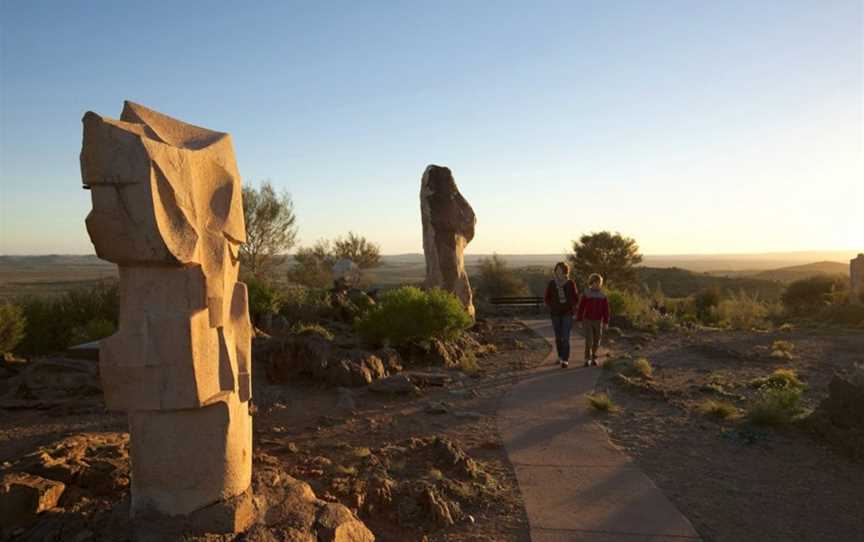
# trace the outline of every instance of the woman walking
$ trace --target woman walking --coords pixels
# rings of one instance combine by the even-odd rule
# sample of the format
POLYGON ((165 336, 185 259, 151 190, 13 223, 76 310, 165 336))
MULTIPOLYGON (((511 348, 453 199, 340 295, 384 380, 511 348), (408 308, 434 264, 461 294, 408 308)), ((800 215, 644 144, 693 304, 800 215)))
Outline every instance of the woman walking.
POLYGON ((558 356, 558 362, 562 368, 567 368, 569 364, 570 348, 570 336, 574 318, 579 301, 579 294, 575 282, 569 279, 569 266, 563 262, 558 262, 554 268, 554 276, 547 286, 544 297, 545 303, 549 309, 556 341, 556 348, 558 356))

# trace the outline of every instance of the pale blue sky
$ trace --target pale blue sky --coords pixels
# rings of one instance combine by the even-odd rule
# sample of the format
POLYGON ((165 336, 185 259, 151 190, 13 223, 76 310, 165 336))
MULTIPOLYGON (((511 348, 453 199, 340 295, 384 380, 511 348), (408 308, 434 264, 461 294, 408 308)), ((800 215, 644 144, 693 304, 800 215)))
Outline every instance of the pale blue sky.
POLYGON ((294 195, 302 243, 354 230, 380 243, 385 254, 422 251, 418 193, 421 173, 429 162, 450 166, 479 219, 471 253, 559 253, 582 232, 611 228, 636 238, 645 253, 734 253, 797 250, 862 249, 864 92, 862 1, 681 1, 445 2, 53 2, 0 0, 2 27, 0 201, 0 254, 93 252, 82 223, 91 203, 79 184, 80 117, 89 109, 116 118, 127 98, 192 123, 232 133, 242 176, 251 183, 267 179, 294 195))

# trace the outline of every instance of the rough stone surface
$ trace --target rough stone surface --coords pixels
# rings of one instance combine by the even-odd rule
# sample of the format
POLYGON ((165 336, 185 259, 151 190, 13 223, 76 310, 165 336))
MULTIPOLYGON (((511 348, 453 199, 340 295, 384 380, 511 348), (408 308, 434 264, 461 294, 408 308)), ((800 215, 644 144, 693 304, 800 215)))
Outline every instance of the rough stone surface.
POLYGON ((430 288, 437 287, 455 293, 472 317, 475 313, 469 279, 465 270, 463 254, 465 247, 474 237, 476 221, 476 217, 472 208, 459 191, 449 168, 433 165, 429 165, 422 176, 420 194, 424 252, 426 261, 426 278, 425 285, 430 288))
POLYGON ((21 371, 2 387, 2 405, 35 408, 66 403, 74 399, 95 398, 102 392, 97 372, 97 366, 93 361, 59 358, 44 358, 22 365, 21 371))
POLYGON ((4 474, 0 481, 0 527, 7 528, 30 523, 35 519, 37 514, 56 506, 65 489, 65 485, 61 482, 56 481, 29 474, 16 472, 4 474))
POLYGON ((398 352, 389 348, 376 352, 354 349, 343 349, 316 334, 308 335, 292 335, 271 339, 266 347, 261 348, 262 356, 266 357, 266 368, 267 378, 270 383, 286 383, 301 377, 309 377, 324 381, 332 385, 347 388, 365 386, 390 374, 401 369, 398 352))
POLYGON ((406 394, 419 393, 419 388, 413 384, 410 378, 405 375, 399 374, 384 378, 373 383, 369 388, 370 391, 378 393, 398 395, 406 394))
POLYGON ((851 284, 850 297, 853 303, 860 303, 864 302, 864 253, 858 255, 855 259, 850 260, 850 278, 851 284))
POLYGON ((814 431, 836 447, 854 459, 864 460, 864 411, 864 366, 860 366, 854 370, 859 373, 848 377, 834 376, 829 385, 829 394, 820 404, 809 420, 809 425, 814 431))
POLYGON ((248 405, 251 394, 251 330, 246 286, 238 281, 238 247, 246 240, 240 181, 230 135, 187 124, 128 101, 118 121, 89 112, 85 114, 81 164, 83 185, 91 190, 93 208, 86 220, 87 229, 99 257, 119 265, 121 307, 118 332, 100 342, 100 371, 107 407, 130 414, 132 470, 131 514, 184 515, 246 492, 251 483, 252 431, 248 405))

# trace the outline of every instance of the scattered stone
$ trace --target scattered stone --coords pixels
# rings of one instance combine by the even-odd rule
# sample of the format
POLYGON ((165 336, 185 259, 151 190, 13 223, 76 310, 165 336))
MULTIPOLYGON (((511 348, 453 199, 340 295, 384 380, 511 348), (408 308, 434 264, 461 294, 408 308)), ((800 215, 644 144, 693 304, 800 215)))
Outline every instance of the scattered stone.
POLYGON ((7 528, 29 524, 42 512, 57 506, 59 500, 65 489, 64 483, 25 473, 14 472, 5 474, 0 479, 0 526, 7 528))
POLYGON ((371 531, 344 506, 336 503, 329 503, 324 506, 317 517, 316 524, 319 542, 374 542, 375 538, 371 531))
POLYGON ((443 373, 421 372, 410 371, 405 374, 418 386, 433 386, 442 387, 453 381, 450 375, 443 373))

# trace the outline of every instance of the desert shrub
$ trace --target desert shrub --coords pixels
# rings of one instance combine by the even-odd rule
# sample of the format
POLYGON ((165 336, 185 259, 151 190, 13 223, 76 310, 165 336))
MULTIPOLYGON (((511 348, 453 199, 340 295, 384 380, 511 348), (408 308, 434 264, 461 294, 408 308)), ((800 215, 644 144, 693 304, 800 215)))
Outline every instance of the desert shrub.
POLYGON ((660 316, 657 321, 657 325, 660 332, 669 332, 675 330, 676 326, 674 319, 670 316, 660 316))
POLYGON ((298 322, 293 325, 290 330, 290 334, 303 335, 316 335, 330 341, 332 341, 335 337, 333 333, 322 325, 315 323, 306 323, 298 322))
POLYGON ((14 351, 26 355, 42 355, 64 350, 84 338, 84 342, 101 338, 112 333, 117 324, 119 309, 119 287, 116 281, 105 281, 90 289, 80 289, 67 292, 55 298, 28 297, 18 301, 26 320, 25 337, 14 351), (95 336, 103 332, 107 335, 95 336), (110 323, 110 328, 105 322, 110 323))
POLYGON ((801 403, 803 390, 795 387, 777 388, 767 386, 762 388, 751 402, 747 411, 747 417, 750 422, 759 425, 776 425, 790 422, 803 411, 801 403))
POLYGON ((70 345, 85 343, 102 339, 116 333, 116 324, 104 318, 96 318, 87 322, 80 326, 73 328, 70 338, 70 345))
POLYGON ((651 309, 650 300, 634 291, 610 289, 607 292, 611 314, 625 316, 635 324, 641 326, 651 327, 656 325, 657 321, 660 317, 659 313, 651 309))
POLYGON ((632 368, 634 373, 639 376, 643 378, 651 378, 653 375, 653 367, 649 360, 645 357, 641 357, 634 360, 632 364, 632 368))
POLYGON ((750 295, 742 291, 721 301, 717 307, 717 313, 722 323, 733 329, 744 330, 748 330, 758 327, 764 327, 767 325, 766 318, 768 314, 767 306, 760 301, 756 295, 750 295))
POLYGON ((781 300, 784 306, 790 313, 803 316, 809 316, 831 304, 836 293, 845 287, 845 282, 837 277, 823 276, 816 276, 791 282, 782 295, 781 300))
POLYGON ((794 344, 788 341, 782 340, 777 340, 772 343, 770 356, 773 358, 790 360, 793 359, 794 344))
POLYGON ((464 373, 469 374, 473 374, 478 372, 480 368, 478 363, 477 358, 475 353, 469 351, 464 354, 460 359, 460 368, 464 373))
POLYGON ((478 283, 478 290, 482 297, 523 296, 528 294, 528 289, 524 282, 509 268, 505 260, 496 254, 493 254, 491 258, 484 258, 480 260, 478 283))
POLYGON ((21 341, 24 337, 26 322, 21 307, 10 303, 2 303, 0 306, 0 355, 12 351, 21 341))
POLYGON ((693 314, 702 322, 708 324, 713 324, 717 322, 718 318, 717 312, 721 299, 721 290, 717 287, 710 287, 702 290, 693 296, 692 300, 693 314))
POLYGON ((852 326, 860 326, 864 325, 864 305, 859 305, 844 303, 836 303, 828 306, 823 310, 821 315, 823 320, 834 324, 852 326))
POLYGON ((766 377, 757 378, 751 381, 750 386, 762 389, 770 388, 771 389, 797 389, 802 390, 806 389, 806 385, 800 380, 795 370, 786 368, 779 368, 766 377))
POLYGON ((282 294, 272 282, 250 276, 246 280, 249 302, 249 311, 252 322, 257 325, 269 314, 279 314, 282 303, 282 294))
POLYGON ((708 416, 720 419, 732 419, 738 417, 740 413, 739 409, 731 403, 726 401, 720 401, 712 399, 707 399, 698 406, 699 411, 708 416))
POLYGON ((420 340, 443 339, 454 339, 472 324, 472 320, 454 294, 438 289, 424 291, 415 287, 403 287, 384 294, 377 305, 355 321, 356 329, 363 339, 374 344, 398 345, 420 340))
POLYGON ((617 411, 617 407, 611 398, 605 393, 589 393, 585 395, 587 405, 596 411, 605 413, 609 413, 617 411))
POLYGON ((784 323, 778 327, 778 331, 783 332, 791 332, 794 328, 793 324, 788 323, 784 323))
POLYGON ((317 322, 333 316, 333 309, 330 302, 330 294, 328 290, 317 288, 309 288, 301 286, 292 286, 281 292, 281 300, 279 313, 291 324, 299 322, 317 322))

